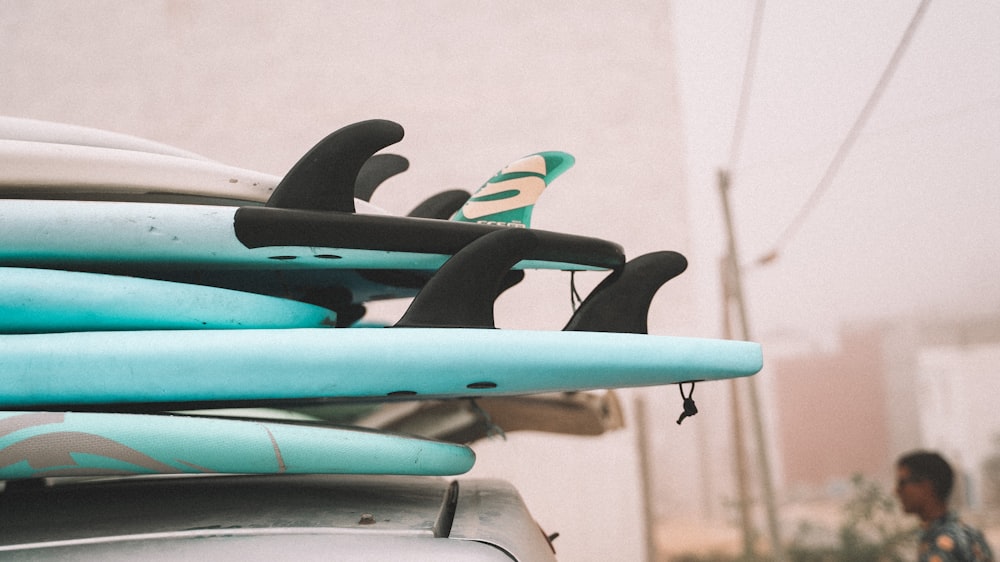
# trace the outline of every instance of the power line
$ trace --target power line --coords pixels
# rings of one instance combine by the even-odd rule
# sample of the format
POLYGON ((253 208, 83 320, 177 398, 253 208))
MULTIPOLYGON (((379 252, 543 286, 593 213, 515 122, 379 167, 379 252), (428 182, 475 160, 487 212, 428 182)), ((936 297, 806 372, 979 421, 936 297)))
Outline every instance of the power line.
POLYGON ((765 263, 774 260, 780 251, 799 230, 808 216, 829 187, 874 110, 904 54, 931 0, 921 0, 910 22, 880 78, 844 140, 841 144, 820 180, 805 203, 791 222, 779 236, 771 251, 758 258, 757 263, 765 263))
POLYGON ((742 142, 751 91, 754 78, 759 44, 760 32, 762 25, 765 4, 765 0, 757 0, 755 7, 750 40, 741 89, 737 114, 735 122, 728 163, 728 170, 732 171, 736 166, 742 142))
MULTIPOLYGON (((750 379, 747 386, 753 432, 755 437, 759 482, 763 499, 772 559, 778 562, 784 562, 786 558, 782 544, 778 513, 773 486, 767 445, 755 381, 750 379)), ((726 265, 724 272, 725 297, 724 310, 726 314, 725 329, 730 330, 729 311, 735 302, 737 309, 742 339, 750 340, 751 336, 745 303, 729 198, 729 177, 727 171, 720 171, 719 184, 728 241, 726 265)), ((754 75, 764 10, 764 0, 757 0, 735 124, 728 165, 731 170, 736 164, 742 140, 754 75)), ((742 435, 742 421, 739 406, 739 386, 732 380, 733 427, 736 455, 737 484, 740 494, 740 517, 743 530, 744 554, 750 556, 754 555, 753 524, 749 512, 749 493, 742 435)))

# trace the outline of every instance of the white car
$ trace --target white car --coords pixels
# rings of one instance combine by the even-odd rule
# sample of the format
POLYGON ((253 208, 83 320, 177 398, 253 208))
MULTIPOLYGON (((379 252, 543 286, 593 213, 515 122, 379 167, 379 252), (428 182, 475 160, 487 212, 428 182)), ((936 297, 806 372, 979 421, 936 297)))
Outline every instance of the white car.
POLYGON ((0 560, 240 560, 465 561, 556 560, 553 548, 510 484, 495 480, 462 480, 416 477, 319 475, 297 476, 240 476, 133 477, 86 480, 62 479, 8 483, 0 498, 0 560))

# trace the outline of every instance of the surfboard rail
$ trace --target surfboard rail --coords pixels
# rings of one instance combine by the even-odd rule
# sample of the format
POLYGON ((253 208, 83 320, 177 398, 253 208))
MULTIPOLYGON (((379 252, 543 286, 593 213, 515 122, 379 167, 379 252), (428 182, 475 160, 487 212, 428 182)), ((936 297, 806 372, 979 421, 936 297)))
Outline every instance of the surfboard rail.
POLYGON ((75 404, 202 403, 318 399, 375 400, 516 395, 578 390, 648 386, 749 376, 762 368, 762 355, 758 343, 640 334, 520 330, 414 328, 378 329, 297 329, 89 332, 0 336, 0 408, 75 404))

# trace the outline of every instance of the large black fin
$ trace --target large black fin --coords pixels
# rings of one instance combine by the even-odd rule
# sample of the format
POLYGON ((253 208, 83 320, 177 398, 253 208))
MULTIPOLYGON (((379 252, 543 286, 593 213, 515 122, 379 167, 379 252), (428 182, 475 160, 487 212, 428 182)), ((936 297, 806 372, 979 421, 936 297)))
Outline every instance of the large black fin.
POLYGON ((628 262, 619 270, 614 272, 597 286, 578 308, 564 329, 566 331, 610 332, 648 334, 648 313, 653 296, 662 285, 683 272, 687 266, 687 260, 678 252, 662 251, 643 255, 628 262))
POLYGON ((494 301, 503 290, 511 285, 508 273, 512 267, 524 258, 537 244, 537 236, 528 229, 512 228, 494 232, 477 239, 451 257, 431 278, 414 299, 404 316, 396 323, 394 327, 475 328, 495 328, 494 315, 494 301))
POLYGON ((415 207, 407 216, 414 218, 425 218, 446 220, 451 218, 465 203, 471 197, 471 193, 463 190, 448 190, 429 197, 415 207))
POLYGON ((280 208, 321 211, 336 211, 353 213, 355 209, 354 200, 355 187, 358 175, 365 163, 378 151, 401 140, 405 132, 399 124, 385 120, 368 120, 343 127, 320 141, 296 163, 277 186, 267 202, 267 206, 280 208))
POLYGON ((388 179, 405 171, 409 168, 409 161, 401 155, 387 153, 383 154, 375 154, 364 163, 357 176, 354 187, 354 198, 370 202, 372 195, 379 186, 388 179))

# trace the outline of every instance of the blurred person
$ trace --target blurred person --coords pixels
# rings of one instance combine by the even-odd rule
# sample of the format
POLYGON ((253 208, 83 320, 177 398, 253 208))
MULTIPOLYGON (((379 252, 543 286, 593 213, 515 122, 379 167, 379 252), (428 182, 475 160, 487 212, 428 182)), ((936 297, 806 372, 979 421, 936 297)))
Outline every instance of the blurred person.
POLYGON ((992 552, 984 537, 982 532, 961 521, 955 512, 949 509, 949 499, 954 483, 954 472, 948 462, 936 452, 916 451, 901 456, 896 464, 897 481, 896 494, 904 511, 920 518, 922 530, 918 553, 918 562, 990 562, 994 560, 992 552))

